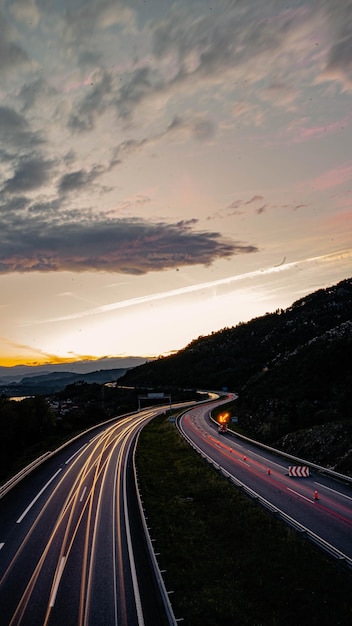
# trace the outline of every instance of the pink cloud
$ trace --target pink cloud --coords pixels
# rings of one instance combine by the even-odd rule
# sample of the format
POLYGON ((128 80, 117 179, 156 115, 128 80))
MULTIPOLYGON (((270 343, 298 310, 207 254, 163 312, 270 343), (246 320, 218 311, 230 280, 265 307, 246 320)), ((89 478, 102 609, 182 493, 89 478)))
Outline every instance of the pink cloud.
POLYGON ((332 228, 332 227, 336 227, 341 226, 347 229, 349 227, 352 225, 352 211, 350 210, 329 217, 329 218, 325 220, 325 225, 326 225, 332 228))
POLYGON ((294 140, 295 143, 306 141, 310 139, 318 139, 329 134, 330 134, 344 130, 345 127, 349 125, 351 116, 347 116, 341 120, 318 126, 308 127, 303 127, 297 131, 298 133, 294 140))
POLYGON ((351 180, 352 178, 352 162, 351 162, 337 168, 329 170, 311 181, 310 186, 315 190, 323 190, 332 188, 342 184, 351 180))

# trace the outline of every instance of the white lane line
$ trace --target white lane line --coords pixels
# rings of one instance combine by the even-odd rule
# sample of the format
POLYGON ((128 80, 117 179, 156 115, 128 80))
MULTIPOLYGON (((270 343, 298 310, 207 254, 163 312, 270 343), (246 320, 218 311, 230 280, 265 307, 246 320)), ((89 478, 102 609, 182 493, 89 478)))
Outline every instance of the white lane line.
MULTIPOLYGON (((287 466, 284 465, 268 459, 267 463, 269 464, 270 462, 270 467, 275 466, 282 470, 288 470, 287 466)), ((250 451, 249 453, 251 457, 257 457, 261 463, 265 462, 265 460, 263 456, 253 451, 250 451)))
POLYGON ((304 499, 310 503, 312 502, 312 500, 304 496, 298 492, 297 492, 294 490, 290 488, 287 488, 287 490, 304 499))
POLYGON ((86 491, 87 489, 87 487, 84 487, 84 488, 81 495, 80 500, 81 503, 83 499, 86 491))
POLYGON ((45 490, 56 477, 62 470, 62 468, 60 468, 44 486, 37 495, 28 506, 22 514, 18 519, 16 523, 20 523, 28 512, 32 507, 45 490))
POLYGON ((68 464, 81 450, 85 448, 87 444, 84 444, 81 448, 74 453, 66 462, 65 460, 65 464, 68 464))
POLYGON ((66 558, 64 555, 61 560, 58 572, 56 577, 54 586, 50 600, 50 601, 49 605, 51 609, 54 606, 58 589, 63 571, 65 563, 66 558))
POLYGON ((318 486, 333 492, 334 493, 339 496, 352 500, 352 497, 338 491, 328 487, 323 484, 316 482, 315 481, 316 486, 317 484, 318 486))
POLYGON ((2 549, 5 544, 4 543, 0 543, 0 551, 2 549))

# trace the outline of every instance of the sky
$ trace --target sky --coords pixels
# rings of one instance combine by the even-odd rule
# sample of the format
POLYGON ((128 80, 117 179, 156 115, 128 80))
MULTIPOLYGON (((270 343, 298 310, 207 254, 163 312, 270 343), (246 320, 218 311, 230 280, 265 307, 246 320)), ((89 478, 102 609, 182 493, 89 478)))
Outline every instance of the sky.
POLYGON ((180 350, 194 339, 284 307, 318 289, 327 287, 352 276, 352 0, 176 0, 0 0, 0 365, 55 363, 127 355, 154 357, 180 350))

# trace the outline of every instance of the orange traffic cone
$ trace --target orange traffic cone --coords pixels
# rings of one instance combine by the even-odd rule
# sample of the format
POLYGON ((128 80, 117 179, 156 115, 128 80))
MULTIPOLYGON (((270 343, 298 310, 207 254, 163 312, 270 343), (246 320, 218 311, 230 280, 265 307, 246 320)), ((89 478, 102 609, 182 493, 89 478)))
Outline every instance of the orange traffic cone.
POLYGON ((316 490, 315 489, 314 496, 314 500, 318 500, 319 499, 318 495, 318 491, 316 490))
POLYGON ((271 473, 271 472, 270 468, 268 468, 267 473, 269 476, 271 473))
POLYGON ((243 460, 246 461, 247 459, 246 455, 245 457, 244 455, 243 460))

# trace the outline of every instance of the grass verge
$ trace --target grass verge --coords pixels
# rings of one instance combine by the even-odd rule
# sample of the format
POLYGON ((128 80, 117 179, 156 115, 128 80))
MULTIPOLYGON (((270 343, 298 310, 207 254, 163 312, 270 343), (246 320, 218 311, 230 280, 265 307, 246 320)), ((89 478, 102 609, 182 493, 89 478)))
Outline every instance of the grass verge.
POLYGON ((325 626, 350 625, 352 621, 351 574, 345 571, 286 526, 249 499, 197 455, 168 420, 163 416, 153 420, 141 433, 136 454, 138 474, 144 504, 161 569, 166 569, 164 576, 167 589, 173 591, 171 598, 176 618, 182 618, 184 626, 287 626, 301 624, 325 626))

